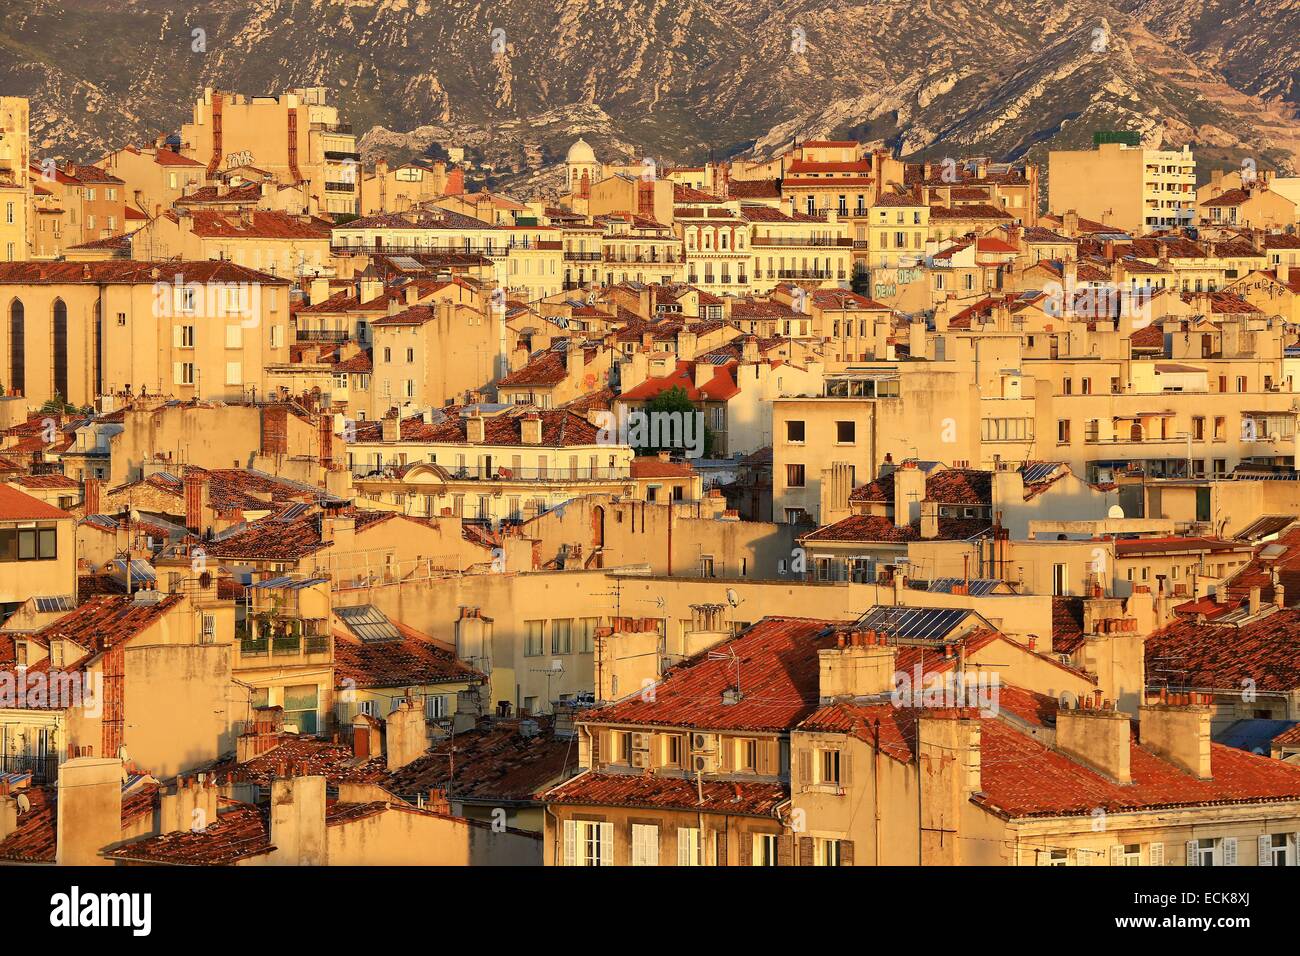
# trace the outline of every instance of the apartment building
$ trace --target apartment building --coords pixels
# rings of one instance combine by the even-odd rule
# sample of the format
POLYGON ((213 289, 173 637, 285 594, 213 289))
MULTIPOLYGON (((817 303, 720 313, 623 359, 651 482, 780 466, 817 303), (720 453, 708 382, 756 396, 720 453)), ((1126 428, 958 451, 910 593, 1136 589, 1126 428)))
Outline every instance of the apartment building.
POLYGON ((811 288, 842 286, 850 278, 853 258, 849 224, 834 207, 821 214, 787 212, 767 206, 741 204, 739 217, 749 227, 749 245, 753 256, 752 291, 767 291, 782 283, 790 283, 811 288))
POLYGON ((271 174, 277 182, 291 186, 307 183, 311 213, 322 216, 355 215, 359 213, 360 156, 351 125, 341 121, 337 106, 330 104, 325 86, 291 90, 276 96, 249 96, 206 88, 193 107, 191 121, 180 128, 181 154, 205 164, 208 178, 223 170, 253 167, 271 174))
POLYGON ((1120 231, 1143 235, 1160 230, 1190 226, 1196 223, 1195 159, 1189 145, 1177 150, 1152 149, 1120 142, 1103 142, 1091 150, 1049 150, 1048 207, 1053 212, 1059 214, 1071 211, 1120 231))
POLYGON ((0 363, 5 385, 35 407, 57 396, 76 407, 92 406, 98 396, 132 389, 183 398, 212 397, 240 398, 255 390, 265 392, 264 365, 288 359, 289 281, 228 263, 212 261, 151 263, 115 260, 100 262, 22 263, 0 264, 0 291, 7 331, 0 349, 0 363))
POLYGON ((31 257, 29 219, 34 217, 29 171, 31 161, 29 131, 29 103, 24 97, 0 97, 0 260, 9 261, 24 260, 31 257))
POLYGON ((178 200, 202 187, 208 174, 204 164, 195 159, 180 154, 164 141, 145 147, 127 146, 106 155, 97 165, 123 181, 123 192, 128 206, 149 219, 155 219, 171 209, 178 200))
POLYGON ((430 163, 408 162, 390 167, 388 163, 382 160, 375 163, 373 170, 360 177, 358 194, 359 200, 358 214, 363 217, 409 210, 448 194, 463 191, 463 174, 458 170, 449 170, 446 164, 440 161, 430 163))
POLYGON ((271 275, 289 277, 301 284, 312 277, 332 275, 331 222, 307 215, 292 215, 285 212, 254 209, 226 212, 204 209, 183 209, 158 216, 133 237, 132 248, 137 255, 154 259, 221 260, 271 275))
POLYGON ((520 406, 455 406, 408 418, 359 423, 346 455, 358 489, 375 508, 395 508, 406 514, 433 517, 444 513, 497 526, 503 522, 526 520, 584 494, 619 491, 631 483, 632 449, 625 444, 602 441, 600 429, 582 416, 563 409, 541 410, 520 406))

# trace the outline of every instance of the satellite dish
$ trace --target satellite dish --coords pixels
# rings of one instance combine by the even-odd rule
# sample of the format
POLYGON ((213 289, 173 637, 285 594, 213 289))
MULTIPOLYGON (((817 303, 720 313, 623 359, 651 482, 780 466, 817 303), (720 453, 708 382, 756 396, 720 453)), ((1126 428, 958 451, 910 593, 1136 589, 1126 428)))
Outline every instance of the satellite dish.
POLYGON ((733 609, 738 606, 740 602, 738 594, 734 588, 728 588, 726 592, 727 601, 733 609))
POLYGON ((17 809, 20 814, 28 812, 31 806, 29 797, 25 793, 19 792, 16 797, 16 803, 17 809))
POLYGON ((1123 519, 1125 515, 1122 507, 1117 504, 1111 506, 1108 510, 1108 519, 1123 519))

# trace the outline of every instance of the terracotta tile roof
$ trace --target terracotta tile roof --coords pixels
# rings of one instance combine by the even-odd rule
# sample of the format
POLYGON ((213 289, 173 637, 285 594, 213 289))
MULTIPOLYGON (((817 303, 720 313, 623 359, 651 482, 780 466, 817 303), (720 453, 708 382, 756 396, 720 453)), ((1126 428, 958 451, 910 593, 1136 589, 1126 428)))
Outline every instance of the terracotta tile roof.
POLYGON ((247 217, 210 210, 196 210, 191 214, 193 233, 201 238, 238 238, 319 240, 328 241, 331 235, 331 223, 314 217, 296 216, 277 211, 252 210, 247 217))
POLYGON ((674 183, 673 192, 673 203, 719 203, 723 200, 712 194, 681 184, 674 183))
POLYGON ((541 791, 578 770, 577 744, 574 739, 554 736, 549 719, 536 717, 539 732, 528 737, 520 733, 518 720, 483 721, 476 727, 436 741, 427 754, 384 776, 379 784, 389 791, 403 797, 413 798, 432 789, 447 789, 452 799, 469 801, 535 803, 541 791))
POLYGON ((1225 191, 1218 196, 1211 198, 1200 203, 1201 206, 1213 207, 1220 206, 1231 206, 1240 205, 1250 199, 1250 192, 1240 188, 1236 188, 1225 191))
POLYGON ((214 185, 202 186, 176 199, 175 205, 183 207, 220 203, 225 204, 252 204, 260 201, 262 194, 261 183, 250 182, 227 188, 214 185))
POLYGON ((725 703, 722 692, 735 684, 735 665, 729 660, 715 660, 704 652, 669 670, 656 686, 654 700, 645 700, 640 693, 620 702, 585 715, 590 722, 603 724, 680 726, 693 728, 778 731, 788 729, 817 707, 819 668, 816 649, 834 647, 835 637, 828 621, 807 618, 767 617, 738 636, 711 649, 717 655, 735 651, 741 667, 743 695, 738 703, 725 703))
MULTIPOLYGON (((547 349, 533 357, 523 366, 503 377, 498 383, 498 387, 537 386, 555 385, 565 381, 567 374, 566 353, 552 349, 547 349)), ((588 350, 584 348, 581 353, 583 358, 583 364, 589 364, 595 356, 595 350, 588 350)))
POLYGON ((68 513, 20 491, 6 484, 0 484, 0 521, 52 520, 70 518, 68 513))
POLYGON ((233 755, 228 755, 205 769, 223 778, 269 787, 274 779, 291 771, 302 775, 325 776, 330 786, 342 782, 377 783, 384 774, 383 758, 378 756, 359 761, 348 747, 312 736, 284 734, 276 746, 243 763, 237 763, 233 755))
POLYGON ((218 809, 217 818, 200 831, 187 830, 168 833, 142 840, 111 850, 104 854, 108 859, 147 863, 197 866, 225 866, 271 852, 276 848, 270 843, 269 807, 227 801, 225 806, 218 809))
POLYGON ((689 462, 662 461, 656 456, 641 456, 633 459, 631 466, 631 478, 687 478, 696 476, 697 472, 689 462))
POLYGON ((685 809, 748 816, 770 816, 778 805, 789 798, 789 789, 786 783, 765 782, 705 780, 700 784, 687 778, 595 771, 590 770, 548 791, 545 796, 547 803, 558 804, 612 806, 648 809, 685 809))
MULTIPOLYGON (((598 444, 599 429, 580 414, 570 409, 539 410, 524 406, 516 406, 505 412, 484 417, 484 445, 522 446, 521 421, 529 414, 539 414, 542 424, 541 447, 562 447, 598 444)), ((404 419, 400 427, 401 440, 412 442, 467 444, 465 419, 461 415, 461 406, 450 406, 440 409, 447 417, 438 423, 426 423, 419 415, 404 419)), ((382 424, 378 419, 357 423, 357 442, 380 441, 382 433, 382 424)))
POLYGON ((641 401, 653 398, 664 392, 674 388, 681 388, 692 402, 705 401, 725 401, 740 393, 734 377, 736 366, 730 363, 715 368, 713 377, 699 387, 695 385, 694 362, 679 361, 676 369, 671 375, 649 378, 621 395, 621 399, 627 401, 641 401))
MULTIPOLYGON (((0 841, 0 859, 26 863, 55 863, 57 848, 57 791, 54 787, 28 788, 25 792, 31 802, 31 809, 19 816, 15 829, 0 841)), ((122 794, 121 827, 125 829, 143 817, 153 813, 159 804, 159 788, 152 784, 144 784, 131 792, 122 794)))
POLYGON ((385 213, 356 219, 336 227, 336 231, 343 232, 368 229, 434 230, 487 229, 494 228, 491 224, 473 217, 438 207, 427 207, 399 213, 385 213))
POLYGON ((1163 327, 1159 324, 1153 323, 1133 332, 1130 336, 1130 342, 1133 348, 1150 349, 1164 349, 1164 338, 1163 327))
POLYGON ((349 680, 357 688, 400 687, 455 682, 481 682, 487 680, 484 674, 460 661, 454 653, 436 644, 427 636, 397 622, 393 622, 401 636, 400 640, 377 642, 360 640, 341 630, 335 630, 334 665, 336 686, 341 687, 349 680))
MULTIPOLYGON (((977 506, 988 506, 992 504, 992 472, 973 469, 954 469, 935 470, 926 476, 924 500, 950 505, 977 506)), ((850 495, 850 501, 894 504, 894 480, 896 472, 892 471, 854 489, 850 495)))
POLYGON ((779 199, 781 195, 780 180, 733 180, 728 181, 728 197, 734 199, 779 199))
MULTIPOLYGON (((1300 798, 1300 768, 1216 744, 1211 745, 1212 780, 1200 780, 1147 750, 1134 738, 1130 744, 1131 784, 1119 785, 1080 763, 1048 747, 1001 718, 980 719, 980 791, 971 800, 1005 818, 1084 816, 1100 808, 1109 813, 1136 812, 1166 808, 1282 801, 1300 798)), ((896 760, 910 762, 915 759, 917 717, 926 711, 914 708, 842 703, 819 710, 802 725, 803 729, 849 733, 870 743, 878 720, 882 752, 896 760)), ((1035 726, 1055 723, 1056 701, 1013 686, 1000 685, 999 709, 1035 726)))
MULTIPOLYGON (((834 541, 852 541, 886 543, 902 543, 922 540, 919 520, 903 526, 897 526, 892 518, 875 515, 851 515, 803 536, 801 540, 817 542, 834 541)), ((968 540, 988 532, 991 527, 991 519, 959 519, 940 516, 937 523, 937 534, 934 540, 968 540)))
POLYGON ((1051 643, 1052 651, 1056 653, 1071 654, 1083 643, 1083 599, 1079 597, 1061 596, 1053 596, 1052 601, 1052 632, 1051 643))
POLYGON ((1014 218, 1004 211, 994 206, 987 204, 971 204, 947 207, 943 206, 930 206, 930 220, 941 219, 985 219, 1008 220, 1014 218))
MULTIPOLYGON (((290 520, 282 520, 276 514, 264 517, 225 537, 211 541, 207 546, 208 554, 219 558, 258 561, 296 561, 329 546, 333 541, 323 539, 321 515, 315 512, 309 512, 290 520)), ((346 509, 340 514, 355 519, 355 531, 359 534, 380 523, 391 519, 416 520, 392 512, 346 509)))
POLYGON ((255 271, 226 260, 140 262, 127 260, 84 262, 0 262, 0 284, 53 284, 74 283, 97 284, 154 284, 158 282, 170 283, 179 277, 181 282, 249 282, 261 284, 289 285, 289 279, 255 271))
POLYGON ((811 298, 814 305, 820 309, 829 310, 864 310, 893 312, 890 307, 869 298, 845 289, 819 289, 811 291, 811 298))
POLYGON ((1148 684, 1155 684, 1158 674, 1168 674, 1171 684, 1184 687, 1239 691, 1249 679, 1257 690, 1265 692, 1292 692, 1300 688, 1300 609, 1284 609, 1238 624, 1197 623, 1193 620, 1184 619, 1151 634, 1144 643, 1148 684))

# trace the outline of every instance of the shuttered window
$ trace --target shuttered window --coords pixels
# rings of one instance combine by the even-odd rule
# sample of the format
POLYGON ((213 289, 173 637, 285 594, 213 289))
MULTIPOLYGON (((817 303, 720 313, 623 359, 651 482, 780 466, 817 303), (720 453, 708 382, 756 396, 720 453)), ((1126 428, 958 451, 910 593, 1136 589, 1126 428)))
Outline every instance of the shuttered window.
POLYGON ((701 866, 701 850, 700 829, 680 827, 677 830, 677 866, 701 866))
POLYGON ((659 862, 659 829, 657 825, 631 824, 632 860, 632 866, 657 866, 659 862))

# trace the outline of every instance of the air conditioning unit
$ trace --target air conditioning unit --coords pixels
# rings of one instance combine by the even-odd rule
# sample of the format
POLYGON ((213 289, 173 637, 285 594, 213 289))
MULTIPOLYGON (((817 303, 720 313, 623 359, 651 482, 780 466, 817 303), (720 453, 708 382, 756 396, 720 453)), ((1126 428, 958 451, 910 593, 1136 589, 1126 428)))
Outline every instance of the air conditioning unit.
POLYGON ((634 751, 649 751, 653 734, 633 732, 632 735, 632 747, 634 751))
POLYGON ((650 750, 634 750, 632 754, 631 767, 638 769, 646 769, 651 767, 650 750))
POLYGON ((699 773, 711 773, 716 772, 719 768, 719 762, 717 754, 713 753, 697 753, 692 756, 692 762, 691 766, 692 772, 699 773))
POLYGON ((698 753, 702 754, 715 753, 717 749, 717 740, 716 735, 701 733, 693 733, 691 736, 691 749, 693 753, 698 753))

